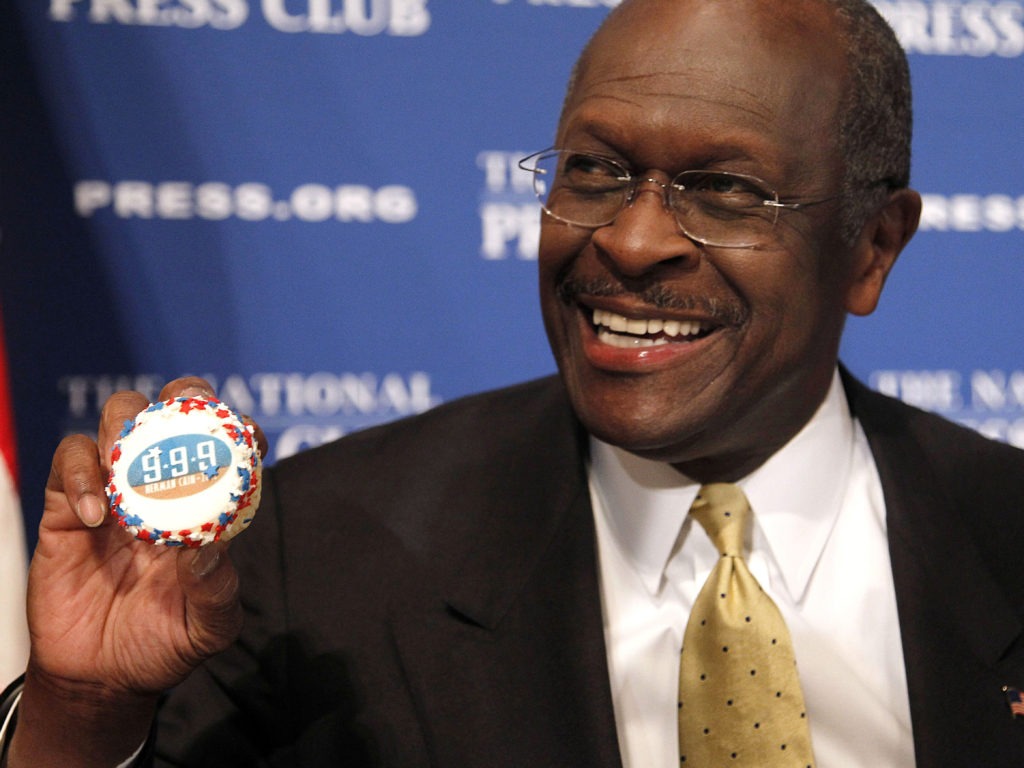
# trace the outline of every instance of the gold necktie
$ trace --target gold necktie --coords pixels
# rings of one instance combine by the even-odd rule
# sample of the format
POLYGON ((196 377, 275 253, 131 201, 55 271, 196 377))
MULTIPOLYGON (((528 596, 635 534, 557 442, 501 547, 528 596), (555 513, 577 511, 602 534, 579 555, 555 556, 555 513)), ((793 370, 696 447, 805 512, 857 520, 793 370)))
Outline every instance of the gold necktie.
POLYGON ((751 509, 742 491, 730 483, 703 485, 689 513, 700 523, 722 555, 699 594, 686 627, 681 658, 679 690, 679 722, 680 764, 700 768, 761 768, 774 767, 811 768, 814 762, 806 713, 790 637, 781 614, 748 569, 742 555, 744 534, 751 509))

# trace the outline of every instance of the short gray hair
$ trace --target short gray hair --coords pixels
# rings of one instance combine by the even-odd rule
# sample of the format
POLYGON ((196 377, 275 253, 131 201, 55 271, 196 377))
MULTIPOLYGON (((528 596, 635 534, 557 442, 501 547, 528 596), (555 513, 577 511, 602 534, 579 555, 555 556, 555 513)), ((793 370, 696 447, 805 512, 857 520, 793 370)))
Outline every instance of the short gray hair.
POLYGON ((906 55, 893 30, 873 5, 865 0, 822 0, 836 9, 841 24, 850 81, 840 112, 840 144, 844 159, 844 196, 847 202, 842 222, 844 238, 850 243, 866 220, 885 200, 892 190, 908 187, 910 179, 912 124, 912 98, 909 67, 906 55))

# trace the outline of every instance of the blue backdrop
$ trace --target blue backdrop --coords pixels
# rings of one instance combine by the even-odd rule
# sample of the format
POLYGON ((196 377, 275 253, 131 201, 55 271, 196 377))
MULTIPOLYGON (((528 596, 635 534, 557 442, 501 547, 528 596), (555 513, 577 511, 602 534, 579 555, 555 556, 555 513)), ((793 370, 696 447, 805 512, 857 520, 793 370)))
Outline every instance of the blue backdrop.
MULTIPOLYGON (((363 426, 417 412, 457 396, 553 371, 534 294, 538 211, 515 159, 550 144, 567 74, 576 54, 615 0, 5 0, 0 10, 0 296, 5 315, 22 465, 22 493, 31 538, 38 518, 50 454, 64 432, 94 429, 100 403, 114 390, 131 386, 155 395, 164 380, 187 372, 210 376, 226 399, 261 422, 272 441, 272 460, 363 426)), ((922 230, 901 259, 879 312, 849 325, 843 358, 874 386, 1024 446, 1024 362, 1021 358, 1024 282, 1024 0, 981 2, 879 2, 910 54, 916 92, 914 184, 926 197, 922 230)))

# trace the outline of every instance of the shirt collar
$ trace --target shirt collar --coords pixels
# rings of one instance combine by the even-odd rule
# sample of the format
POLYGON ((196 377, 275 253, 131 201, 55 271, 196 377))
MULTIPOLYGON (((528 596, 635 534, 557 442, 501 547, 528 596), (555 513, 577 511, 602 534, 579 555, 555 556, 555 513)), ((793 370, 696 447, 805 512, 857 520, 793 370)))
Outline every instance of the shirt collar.
POLYGON ((650 593, 655 594, 660 588, 665 568, 674 549, 682 526, 700 486, 684 476, 668 464, 645 459, 591 437, 591 483, 600 498, 599 513, 603 515, 624 556, 633 566, 650 593))
MULTIPOLYGON (((795 437, 752 474, 739 481, 754 511, 753 547, 765 549, 777 564, 793 600, 801 600, 838 516, 845 492, 855 440, 854 422, 837 372, 825 399, 813 417, 795 437)), ((601 500, 601 511, 620 547, 652 594, 659 590, 666 566, 676 547, 679 533, 700 486, 667 464, 644 459, 591 437, 591 481, 601 500)))

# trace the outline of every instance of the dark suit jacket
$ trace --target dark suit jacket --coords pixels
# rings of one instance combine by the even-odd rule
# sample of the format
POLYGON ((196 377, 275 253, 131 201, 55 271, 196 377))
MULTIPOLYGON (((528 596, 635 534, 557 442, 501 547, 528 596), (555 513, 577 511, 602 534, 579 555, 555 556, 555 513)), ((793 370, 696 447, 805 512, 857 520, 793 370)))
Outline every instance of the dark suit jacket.
MULTIPOLYGON (((206 664, 168 699, 160 720, 158 763, 221 766, 361 766, 473 768, 611 767, 620 765, 604 648, 592 515, 584 465, 586 439, 555 378, 450 403, 416 418, 362 432, 283 462, 266 473, 263 506, 252 528, 231 547, 241 571, 248 624, 236 646, 206 664)), ((1013 720, 1001 686, 1024 686, 1024 568, 1024 454, 846 382, 852 408, 868 434, 884 486, 918 766, 1024 767, 1024 719, 1013 720)))

